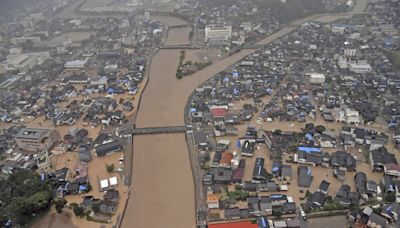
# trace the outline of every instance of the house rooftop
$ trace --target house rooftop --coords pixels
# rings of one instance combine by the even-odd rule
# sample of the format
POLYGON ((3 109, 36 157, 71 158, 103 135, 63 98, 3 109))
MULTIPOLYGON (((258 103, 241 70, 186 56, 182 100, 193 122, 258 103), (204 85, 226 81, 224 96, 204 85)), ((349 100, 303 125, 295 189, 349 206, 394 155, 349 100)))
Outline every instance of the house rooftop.
POLYGON ((46 135, 50 131, 49 129, 31 128, 23 128, 17 133, 16 138, 36 140, 39 140, 46 135))

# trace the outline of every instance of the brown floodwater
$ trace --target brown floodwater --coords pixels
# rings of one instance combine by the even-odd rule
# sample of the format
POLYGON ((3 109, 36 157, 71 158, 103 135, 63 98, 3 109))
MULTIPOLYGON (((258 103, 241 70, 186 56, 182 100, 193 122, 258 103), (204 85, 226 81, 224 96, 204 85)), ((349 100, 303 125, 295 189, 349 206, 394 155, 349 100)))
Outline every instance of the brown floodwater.
POLYGON ((187 45, 190 43, 189 36, 189 32, 190 32, 192 28, 190 27, 183 27, 179 28, 170 28, 168 32, 168 36, 165 43, 163 44, 168 45, 187 45))
POLYGON ((128 202, 122 227, 147 228, 145 227, 186 228, 195 227, 195 223, 194 186, 185 138, 184 134, 163 134, 165 135, 141 136, 134 137, 134 153, 132 191, 131 197, 128 202))
MULTIPOLYGON (((122 227, 154 227, 162 225, 164 227, 180 227, 187 228, 195 226, 194 186, 184 134, 171 135, 137 136, 134 140, 134 154, 132 182, 131 190, 133 194, 128 203, 122 227)), ((210 66, 190 76, 177 80, 175 75, 179 60, 180 50, 160 50, 153 58, 150 67, 148 84, 142 95, 141 105, 138 111, 136 122, 136 127, 178 126, 184 124, 184 108, 188 98, 194 89, 209 78, 253 52, 253 50, 244 50, 222 60, 217 60, 210 66)), ((179 28, 168 36, 166 42, 168 44, 186 44, 189 28, 179 28)), ((278 38, 293 31, 292 25, 260 42, 269 43, 278 38)), ((169 26, 182 24, 185 22, 175 18, 161 17, 156 18, 169 26)), ((291 25, 304 24, 303 20, 297 23, 291 25)))
POLYGON ((312 228, 328 228, 345 227, 349 227, 349 225, 347 221, 346 216, 330 216, 332 217, 313 218, 309 220, 309 227, 312 228))
POLYGON ((203 82, 217 73, 233 64, 252 52, 251 50, 244 50, 239 53, 224 59, 218 60, 212 65, 190 76, 185 77, 179 81, 175 75, 179 60, 180 50, 161 50, 154 57, 150 69, 150 80, 143 94, 140 108, 138 114, 136 125, 138 127, 174 126, 184 125, 184 107, 188 98, 195 88, 203 82))

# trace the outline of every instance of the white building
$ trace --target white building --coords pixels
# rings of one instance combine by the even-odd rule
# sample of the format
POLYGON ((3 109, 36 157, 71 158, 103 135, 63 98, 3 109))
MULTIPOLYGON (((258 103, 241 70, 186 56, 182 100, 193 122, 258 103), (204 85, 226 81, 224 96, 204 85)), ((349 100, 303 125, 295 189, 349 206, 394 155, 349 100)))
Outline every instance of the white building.
POLYGON ((205 41, 210 43, 213 44, 223 44, 227 42, 232 36, 232 26, 230 25, 213 24, 211 25, 207 25, 205 28, 205 41))
POLYGON ((369 64, 365 62, 358 62, 356 63, 349 63, 349 70, 355 73, 367 73, 372 71, 372 66, 369 64))
POLYGON ((26 53, 24 54, 30 57, 33 57, 37 59, 39 65, 43 64, 43 63, 49 59, 50 59, 50 52, 48 51, 45 51, 41 52, 36 52, 26 53))
POLYGON ((40 42, 41 42, 41 38, 37 36, 37 37, 35 36, 33 37, 22 37, 12 38, 11 41, 14 45, 23 44, 27 43, 28 42, 33 42, 31 43, 36 44, 40 42))
POLYGON ((348 69, 348 64, 349 66, 347 59, 341 56, 340 56, 338 60, 338 65, 340 69, 348 69))
POLYGON ((8 58, 8 62, 9 64, 22 72, 24 72, 31 69, 39 63, 37 58, 23 54, 23 55, 10 56, 6 57, 8 58))
POLYGON ((358 50, 355 49, 345 49, 344 51, 344 55, 348 57, 352 57, 356 55, 356 51, 358 50))
POLYGON ((346 123, 348 124, 352 124, 359 125, 362 121, 361 117, 358 111, 347 108, 345 109, 346 119, 346 123))
POLYGON ((305 75, 309 77, 309 80, 312 85, 313 84, 321 84, 325 82, 325 78, 326 78, 324 74, 318 73, 310 73, 305 75))
POLYGON ((69 61, 64 64, 64 68, 69 69, 80 69, 85 68, 86 64, 87 64, 88 58, 84 60, 79 60, 69 61))

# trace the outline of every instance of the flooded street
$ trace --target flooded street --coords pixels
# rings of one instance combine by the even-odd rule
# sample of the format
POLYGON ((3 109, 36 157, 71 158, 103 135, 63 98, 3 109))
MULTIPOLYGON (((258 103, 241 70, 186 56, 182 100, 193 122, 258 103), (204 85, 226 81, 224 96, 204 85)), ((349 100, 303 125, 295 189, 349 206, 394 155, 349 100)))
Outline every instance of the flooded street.
MULTIPOLYGON (((168 228, 188 228, 195 227, 195 192, 193 179, 186 142, 184 134, 166 134, 162 135, 138 136, 134 137, 134 146, 132 184, 130 188, 130 195, 121 227, 128 227, 141 228, 162 226, 168 228)), ((243 50, 224 59, 212 58, 213 64, 202 70, 180 80, 176 79, 176 70, 179 62, 180 50, 176 49, 162 49, 153 58, 149 68, 148 84, 142 95, 141 104, 137 114, 136 127, 153 127, 176 126, 184 125, 184 108, 188 98, 194 89, 206 80, 248 55, 254 52, 254 50, 243 50)), ((261 44, 267 44, 295 30, 300 25, 311 20, 325 22, 333 21, 353 14, 362 12, 368 0, 358 0, 353 12, 335 15, 329 14, 314 16, 298 20, 284 27, 277 32, 259 42, 261 44)), ((175 28, 179 26, 188 25, 186 21, 178 18, 163 16, 152 16, 152 19, 157 20, 170 27, 164 45, 186 45, 190 43, 189 34, 191 30, 190 26, 175 28)), ((95 165, 99 167, 97 172, 90 172, 91 180, 106 176, 104 169, 104 161, 89 164, 89 170, 96 170, 95 165)), ((195 61, 203 59, 207 56, 211 57, 217 53, 205 54, 205 50, 187 50, 188 59, 195 61)), ((82 17, 75 14, 74 9, 81 1, 77 0, 76 4, 72 4, 59 13, 61 18, 82 17)), ((43 221, 49 227, 64 222, 52 219, 43 221)), ((317 188, 321 180, 327 177, 315 175, 317 176, 311 189, 317 188)), ((353 176, 349 175, 345 180, 351 182, 353 176)), ((329 193, 335 192, 337 188, 333 186, 329 193)), ((75 225, 81 226, 80 222, 73 221, 75 225)), ((91 223, 95 227, 99 227, 99 224, 91 223)), ((298 178, 294 177, 294 186, 298 178)), ((264 126, 269 129, 275 126, 264 126)), ((244 175, 250 175, 249 171, 244 175)), ((315 169, 315 174, 319 171, 315 169)), ((258 153, 262 153, 261 149, 258 153)), ((61 163, 57 165, 65 165, 61 163)))
MULTIPOLYGON (((123 222, 122 227, 155 227, 163 223, 163 227, 184 228, 195 227, 194 185, 184 134, 175 134, 173 135, 139 136, 134 138, 134 156, 131 195, 123 222)), ((153 58, 150 67, 149 82, 144 92, 136 121, 136 128, 146 127, 179 126, 184 124, 184 108, 188 98, 194 89, 207 79, 238 61, 247 55, 251 54, 254 50, 244 50, 222 60, 217 60, 210 66, 188 77, 178 80, 175 75, 179 60, 180 50, 160 50, 153 58)), ((188 43, 190 28, 177 28, 167 36, 166 44, 180 45, 188 43)), ((261 41, 261 43, 269 43, 295 30, 297 25, 301 24, 308 20, 300 20, 261 41)), ((180 25, 185 23, 178 19, 170 19, 163 17, 161 21, 169 26, 180 25)), ((329 20, 333 19, 331 15, 327 15, 329 20)), ((336 19, 343 17, 339 15, 336 19)))

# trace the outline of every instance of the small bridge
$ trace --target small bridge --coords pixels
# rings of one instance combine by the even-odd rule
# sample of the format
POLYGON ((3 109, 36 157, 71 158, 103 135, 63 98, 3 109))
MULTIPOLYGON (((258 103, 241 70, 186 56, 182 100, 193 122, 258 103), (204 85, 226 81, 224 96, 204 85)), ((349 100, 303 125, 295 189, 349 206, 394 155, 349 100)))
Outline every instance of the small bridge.
POLYGON ((249 45, 245 45, 241 48, 244 49, 257 49, 262 48, 266 46, 266 44, 247 44, 249 45))
POLYGON ((171 126, 169 127, 157 127, 139 128, 134 128, 132 132, 133 135, 137 135, 156 134, 162 134, 181 133, 186 133, 187 129, 186 126, 171 126))
POLYGON ((199 49, 199 48, 191 46, 192 45, 163 45, 159 47, 161 48, 159 49, 199 49))

